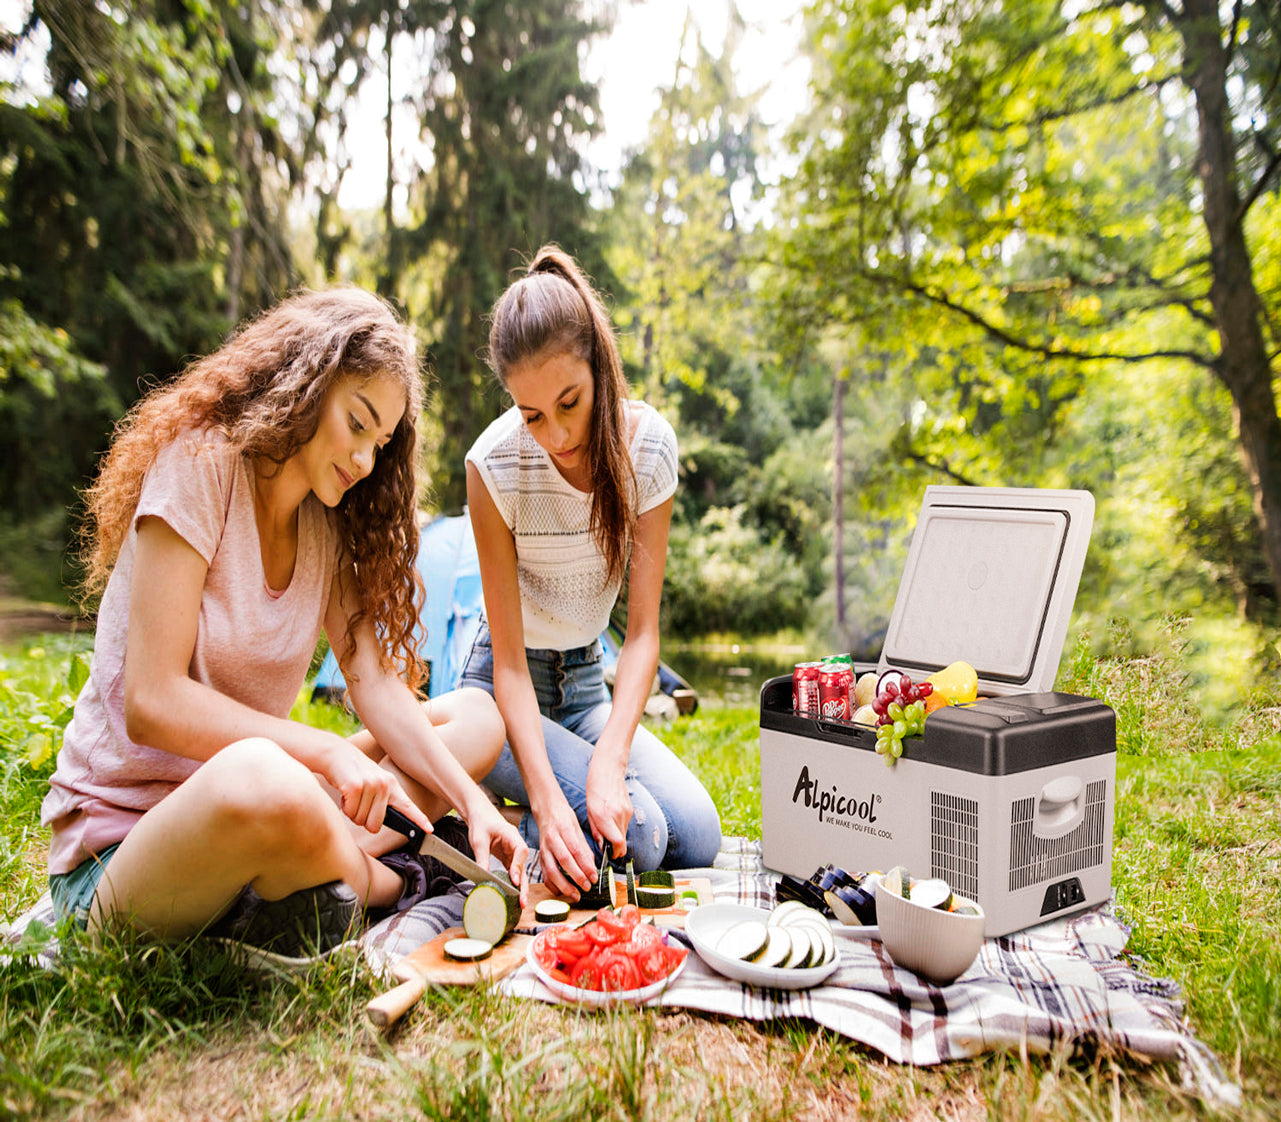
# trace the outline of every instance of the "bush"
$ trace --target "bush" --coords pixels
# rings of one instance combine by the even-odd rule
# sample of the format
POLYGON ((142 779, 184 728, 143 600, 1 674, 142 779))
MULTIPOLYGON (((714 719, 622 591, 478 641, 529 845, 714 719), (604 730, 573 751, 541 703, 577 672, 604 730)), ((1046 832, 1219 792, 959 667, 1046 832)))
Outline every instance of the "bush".
POLYGON ((675 523, 671 530, 664 589, 665 635, 689 636, 718 631, 730 631, 747 637, 792 627, 805 617, 808 597, 807 582, 803 568, 781 539, 762 541, 756 531, 744 524, 744 508, 711 508, 694 527, 675 523))

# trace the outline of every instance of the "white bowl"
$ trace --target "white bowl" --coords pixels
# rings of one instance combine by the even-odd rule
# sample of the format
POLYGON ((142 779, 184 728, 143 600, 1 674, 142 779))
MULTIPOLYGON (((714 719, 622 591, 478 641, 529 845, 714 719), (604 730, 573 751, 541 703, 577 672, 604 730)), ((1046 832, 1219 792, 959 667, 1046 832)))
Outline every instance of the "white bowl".
POLYGON ((955 980, 973 963, 983 942, 985 919, 982 909, 972 901, 956 896, 957 903, 976 909, 977 914, 969 915, 928 907, 887 891, 878 890, 876 904, 881 941, 896 964, 911 970, 939 985, 946 985, 955 980))

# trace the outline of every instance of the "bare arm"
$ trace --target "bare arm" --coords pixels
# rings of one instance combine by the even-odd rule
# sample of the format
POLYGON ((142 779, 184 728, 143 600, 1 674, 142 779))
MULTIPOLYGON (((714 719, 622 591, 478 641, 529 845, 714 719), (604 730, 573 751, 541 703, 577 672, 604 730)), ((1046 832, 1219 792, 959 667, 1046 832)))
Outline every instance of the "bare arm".
POLYGON ((611 843, 616 857, 626 852, 626 831, 633 809, 623 781, 632 741, 648 699, 659 660, 659 613, 673 500, 669 500, 643 514, 638 521, 629 570, 627 627, 616 670, 611 713, 597 743, 588 772, 587 789, 588 814, 595 834, 611 843))
MULTIPOLYGON (((491 850, 502 858, 515 884, 522 885, 528 850, 516 829, 504 819, 470 775, 441 740, 414 694, 395 674, 381 664, 374 627, 366 620, 355 627, 355 652, 339 660, 353 707, 380 747, 403 772, 441 796, 462 815, 469 827, 469 834, 477 862, 487 869, 491 850)), ((336 577, 325 617, 325 628, 335 652, 347 652, 347 638, 356 601, 353 571, 349 565, 336 577)))
POLYGON ((389 800, 419 821, 423 818, 392 777, 339 735, 254 710, 189 676, 208 565, 198 552, 162 519, 147 516, 139 523, 131 592, 125 671, 125 712, 127 732, 132 740, 189 758, 206 761, 226 745, 254 735, 271 739, 310 770, 322 776, 341 793, 343 810, 350 819, 372 832, 378 828, 389 800))
POLYGON ((467 464, 468 503, 478 551, 487 620, 493 644, 495 699, 506 726, 508 739, 529 795, 531 810, 539 826, 544 875, 557 893, 577 898, 576 886, 586 889, 595 882, 595 870, 590 847, 552 769, 543 738, 540 712, 525 656, 523 622, 517 577, 515 542, 474 465, 467 464))

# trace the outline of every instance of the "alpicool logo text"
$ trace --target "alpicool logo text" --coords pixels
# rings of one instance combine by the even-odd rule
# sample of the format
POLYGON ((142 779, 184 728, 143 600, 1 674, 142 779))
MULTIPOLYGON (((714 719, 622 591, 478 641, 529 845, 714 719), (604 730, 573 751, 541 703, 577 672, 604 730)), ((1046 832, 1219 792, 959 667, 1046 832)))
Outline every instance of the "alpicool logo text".
POLYGON ((793 804, 803 803, 805 807, 816 810, 820 822, 825 821, 831 816, 839 819, 850 820, 857 819, 869 825, 876 822, 876 806, 881 800, 880 794, 863 792, 854 793, 842 792, 834 783, 829 789, 810 777, 808 765, 802 767, 792 797, 793 804))

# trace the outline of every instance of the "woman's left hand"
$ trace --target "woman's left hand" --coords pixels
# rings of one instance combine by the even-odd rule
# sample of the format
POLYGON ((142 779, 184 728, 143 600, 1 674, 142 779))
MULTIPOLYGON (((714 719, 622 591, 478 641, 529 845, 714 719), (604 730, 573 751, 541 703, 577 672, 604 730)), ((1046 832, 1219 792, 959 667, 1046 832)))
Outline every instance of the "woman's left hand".
POLYGON ((481 798, 467 817, 469 840, 477 863, 484 869, 489 869, 491 855, 498 857, 503 863, 514 885, 520 889, 522 906, 526 901, 527 890, 524 880, 529 857, 528 847, 515 827, 487 800, 481 798))
POLYGON ((620 858, 627 853, 626 834, 633 812, 631 800, 625 784, 626 759, 619 760, 598 745, 589 765, 586 787, 586 804, 589 825, 594 839, 599 846, 610 843, 613 858, 620 858))

